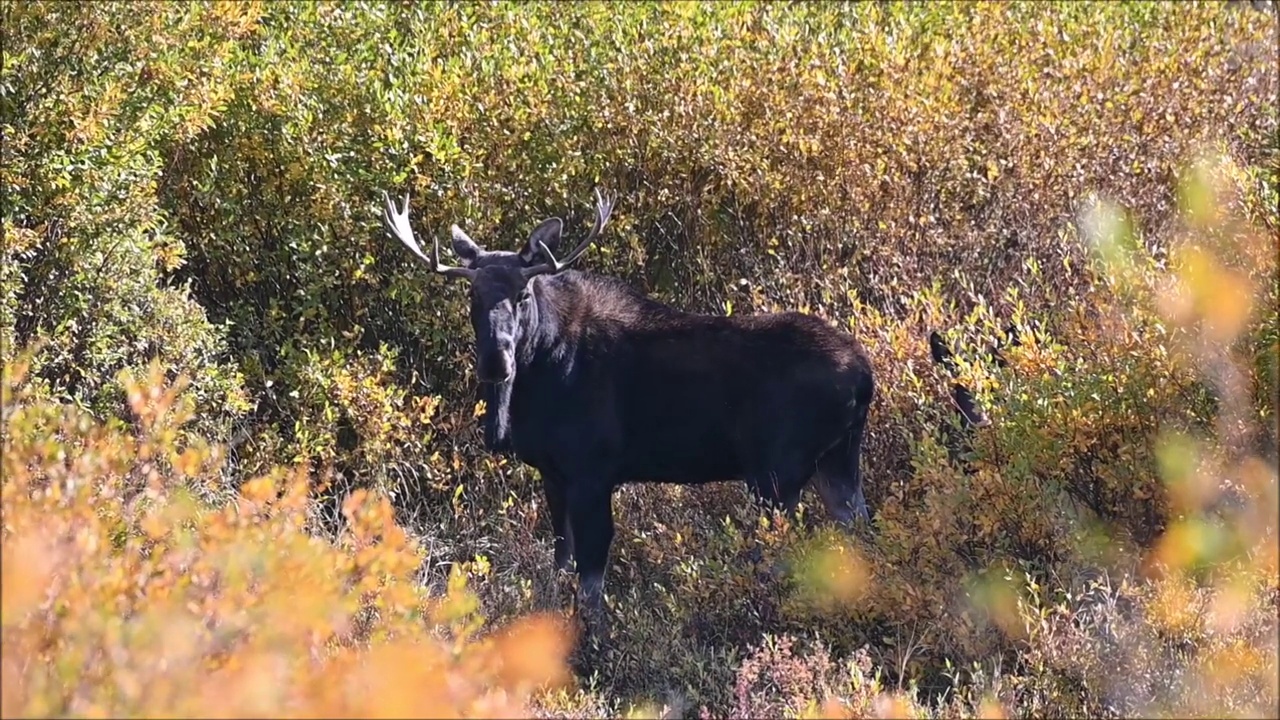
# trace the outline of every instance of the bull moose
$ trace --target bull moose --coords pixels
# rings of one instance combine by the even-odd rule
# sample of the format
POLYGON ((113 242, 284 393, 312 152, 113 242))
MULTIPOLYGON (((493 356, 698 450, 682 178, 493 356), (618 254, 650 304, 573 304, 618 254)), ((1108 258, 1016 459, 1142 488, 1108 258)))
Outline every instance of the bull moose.
MULTIPOLYGON (((929 340, 931 355, 934 362, 943 368, 952 379, 951 401, 960 422, 958 428, 948 423, 944 425, 943 432, 948 452, 952 460, 962 464, 966 471, 971 471, 971 465, 964 459, 973 449, 972 442, 978 429, 990 426, 992 421, 970 388, 960 382, 960 370, 953 351, 937 330, 930 331, 929 340)), ((1015 322, 1005 328, 1004 337, 987 349, 976 354, 1000 368, 1008 367, 1003 350, 1021 346, 1020 335, 1025 329, 1015 322)))
POLYGON ((462 266, 441 264, 437 239, 428 258, 410 228, 408 193, 402 210, 384 193, 386 223, 394 235, 437 274, 468 281, 477 375, 486 401, 485 441, 492 450, 507 450, 540 473, 554 533, 554 562, 562 570, 576 560, 580 598, 589 610, 600 610, 610 543, 615 532, 610 499, 615 486, 637 482, 692 484, 743 479, 760 502, 792 513, 811 478, 829 515, 846 527, 869 520, 860 471, 860 450, 874 392, 872 365, 858 339, 818 318, 800 313, 718 316, 687 313, 651 299, 617 279, 568 268, 602 235, 615 203, 596 191, 595 226, 577 246, 557 260, 564 223, 554 216, 538 224, 518 251, 486 251, 456 225, 451 226, 452 246, 462 266))

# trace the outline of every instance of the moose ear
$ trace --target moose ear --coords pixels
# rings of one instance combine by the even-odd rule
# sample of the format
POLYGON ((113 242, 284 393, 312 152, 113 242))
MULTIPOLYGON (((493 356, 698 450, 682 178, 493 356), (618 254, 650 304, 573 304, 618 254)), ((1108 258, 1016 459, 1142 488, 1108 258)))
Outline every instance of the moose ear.
POLYGON ((937 331, 932 331, 929 336, 929 340, 932 357, 935 363, 946 364, 952 354, 937 331))
POLYGON ((527 265, 533 264, 540 253, 540 243, 544 245, 553 253, 557 252, 557 248, 562 235, 563 224, 560 218, 553 217, 543 221, 532 232, 525 246, 519 253, 520 260, 527 265))
POLYGON ((455 224, 451 226, 451 235, 452 247, 455 253, 463 262, 463 266, 470 267, 475 262, 483 249, 469 237, 461 228, 455 224))

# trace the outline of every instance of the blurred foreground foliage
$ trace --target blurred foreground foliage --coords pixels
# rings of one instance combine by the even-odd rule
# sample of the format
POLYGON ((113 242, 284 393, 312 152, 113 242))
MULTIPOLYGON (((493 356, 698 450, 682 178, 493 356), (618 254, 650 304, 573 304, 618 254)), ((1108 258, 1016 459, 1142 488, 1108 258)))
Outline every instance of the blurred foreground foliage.
POLYGON ((480 640, 475 634, 483 622, 462 568, 451 577, 446 596, 431 600, 417 581, 423 550, 395 521, 388 501, 359 490, 344 501, 345 531, 331 542, 313 532, 306 472, 277 472, 247 481, 233 500, 211 508, 191 492, 202 483, 215 482, 220 453, 203 443, 181 444, 176 433, 192 414, 179 385, 167 386, 158 362, 144 378, 121 377, 136 427, 99 423, 73 407, 31 399, 25 361, 7 367, 4 473, 3 711, 5 716, 255 716, 372 717, 521 716, 529 689, 564 680, 569 636, 562 621, 533 615, 480 640))
POLYGON ((492 248, 514 249, 537 220, 556 213, 583 232, 593 185, 622 197, 606 237, 582 262, 692 311, 734 313, 800 308, 851 327, 873 353, 880 389, 867 446, 868 496, 877 512, 875 539, 847 542, 756 513, 738 486, 626 488, 618 493, 619 533, 609 584, 618 621, 592 676, 531 696, 538 712, 573 716, 623 713, 969 715, 1259 714, 1275 707, 1277 251, 1280 155, 1275 14, 1225 3, 566 3, 4 3, 0 345, 4 358, 4 714, 425 714, 521 712, 533 686, 560 679, 569 636, 541 614, 495 639, 476 629, 562 605, 536 481, 477 445, 464 292, 427 275, 379 226, 378 191, 410 189, 424 237, 457 223, 492 248), (925 336, 937 327, 961 349, 962 372, 996 421, 958 450, 944 375, 930 363, 925 336), (1026 329, 1002 369, 981 357, 1011 320, 1026 329), (754 549, 795 569, 778 578, 748 561, 754 549))

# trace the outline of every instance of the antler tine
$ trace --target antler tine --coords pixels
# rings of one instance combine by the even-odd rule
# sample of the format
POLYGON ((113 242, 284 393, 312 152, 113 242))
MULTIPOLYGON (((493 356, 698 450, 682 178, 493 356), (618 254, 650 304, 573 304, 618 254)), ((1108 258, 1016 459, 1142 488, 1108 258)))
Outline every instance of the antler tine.
POLYGON ((393 200, 383 191, 385 205, 384 212, 384 220, 389 226, 393 234, 407 247, 437 273, 452 278, 474 279, 476 272, 472 269, 445 265, 440 262, 438 240, 433 235, 433 254, 430 258, 423 252, 415 238, 409 222, 409 191, 405 194, 403 212, 397 209, 393 200))
POLYGON ((528 278, 541 274, 556 273, 560 272, 573 263, 591 244, 597 240, 609 220, 616 197, 609 198, 603 197, 598 187, 593 190, 597 200, 597 217, 593 228, 586 238, 581 242, 562 260, 557 260, 555 256, 543 242, 539 241, 539 249, 542 254, 549 262, 525 269, 524 274, 528 278))
POLYGON ((597 200, 597 218, 592 230, 586 239, 576 247, 564 261, 566 263, 571 263, 597 239, 610 218, 615 198, 603 198, 598 187, 593 189, 597 200))
POLYGON ((430 262, 421 250, 413 236, 411 229, 406 226, 402 227, 400 222, 401 217, 393 201, 386 192, 382 191, 384 201, 383 218, 392 234, 421 259, 430 262))

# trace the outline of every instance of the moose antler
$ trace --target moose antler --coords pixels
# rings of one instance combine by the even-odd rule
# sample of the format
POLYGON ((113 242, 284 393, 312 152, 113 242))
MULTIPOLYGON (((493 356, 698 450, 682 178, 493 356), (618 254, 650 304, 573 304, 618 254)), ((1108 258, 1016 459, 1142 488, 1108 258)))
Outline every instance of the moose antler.
POLYGON ((444 265, 440 262, 439 255, 438 238, 433 237, 433 253, 431 259, 425 255, 416 241, 409 223, 408 213, 409 207, 409 194, 406 190, 403 211, 399 211, 390 197, 383 191, 385 204, 384 219, 395 236, 416 255, 430 266, 437 273, 447 277, 474 280, 476 273, 474 269, 444 265))
POLYGON ((594 191, 596 198, 596 221, 592 230, 585 239, 566 256, 564 260, 557 260, 552 252, 542 241, 538 242, 539 249, 542 254, 549 262, 523 269, 522 273, 526 279, 543 274, 552 274, 559 273, 573 263, 598 238, 609 219, 616 197, 602 198, 598 187, 594 191))

